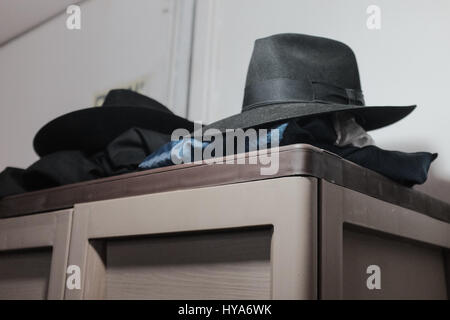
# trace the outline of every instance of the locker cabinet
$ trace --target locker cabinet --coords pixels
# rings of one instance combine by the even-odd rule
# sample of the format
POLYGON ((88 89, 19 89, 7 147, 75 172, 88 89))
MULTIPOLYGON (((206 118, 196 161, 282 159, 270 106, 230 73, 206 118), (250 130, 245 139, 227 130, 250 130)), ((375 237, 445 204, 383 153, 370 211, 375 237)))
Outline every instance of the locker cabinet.
MULTIPOLYGON (((449 299, 450 205, 415 190, 401 186, 378 174, 316 148, 306 145, 294 145, 271 151, 279 157, 279 172, 271 177, 261 175, 261 164, 210 165, 203 163, 185 164, 102 179, 6 198, 0 201, 0 266, 0 297, 42 298, 46 295, 51 298, 80 299, 449 299), (80 288, 63 287, 66 265, 80 267, 80 288), (11 278, 17 279, 21 285, 12 290, 11 278), (65 211, 38 214, 32 213, 69 208, 65 211), (34 265, 32 274, 26 274, 26 265, 34 265)), ((258 152, 236 155, 250 161, 258 152)))

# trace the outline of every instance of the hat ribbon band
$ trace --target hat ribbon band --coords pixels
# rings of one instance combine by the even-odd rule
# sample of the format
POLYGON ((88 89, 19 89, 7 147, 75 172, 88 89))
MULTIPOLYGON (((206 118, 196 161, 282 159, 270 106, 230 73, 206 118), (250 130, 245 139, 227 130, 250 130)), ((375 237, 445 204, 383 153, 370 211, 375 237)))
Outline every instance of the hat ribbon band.
POLYGON ((364 106, 364 99, 362 90, 345 88, 321 82, 312 82, 308 79, 300 80, 295 80, 284 78, 277 78, 256 83, 245 88, 245 95, 243 105, 243 112, 269 103, 292 102, 310 102, 333 103, 364 106))

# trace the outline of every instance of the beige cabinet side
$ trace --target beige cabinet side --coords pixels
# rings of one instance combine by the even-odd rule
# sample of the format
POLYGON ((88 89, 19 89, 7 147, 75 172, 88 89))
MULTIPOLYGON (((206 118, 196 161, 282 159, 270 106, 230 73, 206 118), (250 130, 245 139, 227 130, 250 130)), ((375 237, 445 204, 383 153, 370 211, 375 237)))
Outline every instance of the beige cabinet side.
POLYGON ((320 299, 448 299, 450 270, 445 260, 450 248, 450 224, 411 210, 321 180, 320 231, 320 299), (376 286, 372 283, 373 279, 379 279, 376 286))

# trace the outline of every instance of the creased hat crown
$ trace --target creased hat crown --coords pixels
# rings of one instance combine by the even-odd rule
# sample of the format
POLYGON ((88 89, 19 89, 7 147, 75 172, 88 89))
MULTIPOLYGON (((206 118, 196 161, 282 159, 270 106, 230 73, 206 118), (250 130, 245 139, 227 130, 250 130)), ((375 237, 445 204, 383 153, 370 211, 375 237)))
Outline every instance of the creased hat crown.
POLYGON ((264 38, 256 41, 247 76, 243 108, 245 110, 254 106, 274 102, 287 102, 291 101, 336 103, 364 105, 358 68, 355 56, 351 48, 340 42, 325 38, 299 34, 279 34, 264 38))

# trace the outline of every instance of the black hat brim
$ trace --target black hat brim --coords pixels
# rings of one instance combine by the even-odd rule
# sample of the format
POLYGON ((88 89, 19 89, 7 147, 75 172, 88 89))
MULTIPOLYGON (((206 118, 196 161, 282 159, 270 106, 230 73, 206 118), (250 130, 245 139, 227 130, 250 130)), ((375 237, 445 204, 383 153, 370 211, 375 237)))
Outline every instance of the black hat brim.
POLYGON ((40 129, 36 135, 33 143, 36 153, 41 157, 54 152, 66 150, 80 150, 90 154, 101 150, 107 146, 110 142, 128 129, 135 128, 149 129, 161 133, 170 135, 175 129, 182 128, 192 131, 194 127, 194 123, 176 115, 143 107, 115 106, 113 107, 94 107, 75 111, 61 116, 53 120, 40 129))
POLYGON ((378 129, 394 123, 404 118, 415 109, 416 105, 406 106, 365 106, 353 105, 317 103, 311 102, 307 103, 303 102, 291 102, 287 103, 274 103, 256 107, 252 109, 226 118, 210 124, 203 128, 203 132, 213 128, 222 131, 229 129, 259 127, 273 123, 293 119, 311 117, 342 112, 350 112, 354 114, 362 127, 367 131, 378 129))

